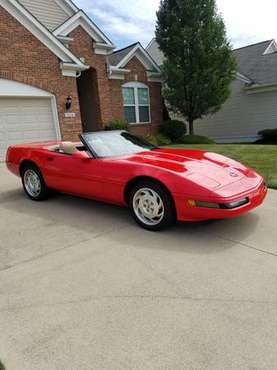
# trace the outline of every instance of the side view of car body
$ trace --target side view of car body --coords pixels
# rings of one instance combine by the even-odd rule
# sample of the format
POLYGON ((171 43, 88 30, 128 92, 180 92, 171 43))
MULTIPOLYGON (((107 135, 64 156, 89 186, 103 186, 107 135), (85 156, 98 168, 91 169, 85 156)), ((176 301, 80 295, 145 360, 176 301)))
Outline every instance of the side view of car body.
POLYGON ((175 220, 184 221, 196 221, 210 219, 219 219, 237 216, 259 206, 265 198, 267 191, 263 178, 254 171, 235 161, 217 154, 199 150, 189 150, 157 148, 126 132, 118 131, 114 132, 103 132, 81 135, 81 143, 59 142, 49 142, 25 144, 12 146, 8 149, 6 161, 8 169, 16 175, 21 177, 25 192, 32 200, 42 200, 48 197, 51 190, 125 206, 129 206, 136 221, 143 227, 150 230, 159 230, 172 224, 175 220))

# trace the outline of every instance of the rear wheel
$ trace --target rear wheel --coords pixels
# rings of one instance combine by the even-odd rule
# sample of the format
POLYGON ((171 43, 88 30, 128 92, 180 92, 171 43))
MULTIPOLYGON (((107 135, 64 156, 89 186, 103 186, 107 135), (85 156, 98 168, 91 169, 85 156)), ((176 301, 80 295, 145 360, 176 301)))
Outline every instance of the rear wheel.
POLYGON ((160 184, 150 181, 142 181, 134 186, 131 192, 129 203, 134 218, 139 225, 148 230, 157 231, 164 229, 172 225, 176 219, 176 214, 174 204, 168 192, 160 184))
POLYGON ((47 187, 45 183, 42 175, 40 171, 35 165, 31 164, 27 164, 23 169, 21 174, 23 187, 25 192, 29 198, 35 201, 41 201, 45 199, 49 196, 50 192, 49 188, 47 187))

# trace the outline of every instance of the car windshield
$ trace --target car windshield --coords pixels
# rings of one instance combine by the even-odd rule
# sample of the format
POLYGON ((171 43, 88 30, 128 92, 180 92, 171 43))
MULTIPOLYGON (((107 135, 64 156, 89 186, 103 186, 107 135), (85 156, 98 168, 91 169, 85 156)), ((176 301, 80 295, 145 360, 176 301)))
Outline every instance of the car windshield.
POLYGON ((139 137, 133 135, 127 132, 121 131, 108 131, 106 132, 85 133, 81 135, 82 142, 86 145, 93 155, 101 158, 117 156, 121 156, 134 154, 148 150, 153 150, 158 148, 139 137))

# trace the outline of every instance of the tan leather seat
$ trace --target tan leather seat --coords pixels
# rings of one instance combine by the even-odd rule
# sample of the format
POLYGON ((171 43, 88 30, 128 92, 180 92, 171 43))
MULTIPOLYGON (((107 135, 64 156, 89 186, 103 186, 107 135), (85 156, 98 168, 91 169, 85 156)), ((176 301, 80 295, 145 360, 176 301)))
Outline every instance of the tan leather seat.
POLYGON ((66 154, 71 155, 77 151, 76 146, 71 142, 64 142, 60 143, 60 148, 59 146, 60 151, 66 154))
POLYGON ((53 152, 57 152, 59 150, 60 146, 58 145, 55 145, 48 147, 48 150, 53 152))

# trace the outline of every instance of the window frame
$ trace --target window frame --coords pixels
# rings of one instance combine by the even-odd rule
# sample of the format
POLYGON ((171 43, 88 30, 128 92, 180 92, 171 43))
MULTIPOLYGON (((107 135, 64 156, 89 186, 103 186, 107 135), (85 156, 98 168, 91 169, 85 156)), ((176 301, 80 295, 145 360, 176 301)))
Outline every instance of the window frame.
POLYGON ((128 124, 133 125, 137 125, 150 124, 151 122, 151 106, 150 95, 150 91, 148 86, 142 83, 138 82, 128 82, 130 83, 123 84, 122 87, 123 104, 124 108, 127 107, 134 107, 135 109, 136 122, 131 122, 128 124), (134 104, 125 104, 123 91, 125 88, 129 88, 133 89, 134 95, 134 104), (143 104, 139 104, 139 97, 138 93, 139 89, 146 89, 148 94, 148 103, 147 105, 143 104), (140 113, 139 108, 141 107, 148 107, 149 119, 148 121, 144 122, 140 122, 140 113))

